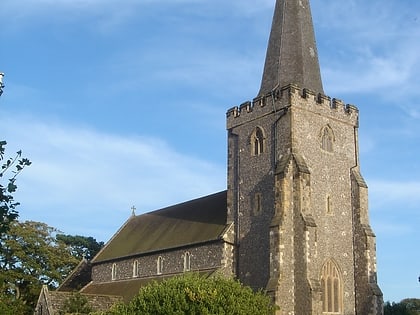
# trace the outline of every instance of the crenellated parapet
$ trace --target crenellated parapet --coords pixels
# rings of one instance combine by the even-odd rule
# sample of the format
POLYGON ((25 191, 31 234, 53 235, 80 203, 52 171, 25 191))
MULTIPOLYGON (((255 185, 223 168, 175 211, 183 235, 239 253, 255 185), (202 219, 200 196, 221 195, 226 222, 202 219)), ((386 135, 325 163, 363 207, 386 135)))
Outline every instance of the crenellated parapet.
POLYGON ((227 127, 228 129, 251 121, 287 108, 297 108, 320 114, 327 117, 343 121, 356 126, 358 125, 358 116, 359 112, 357 107, 353 105, 344 103, 342 100, 330 97, 320 93, 316 93, 306 88, 300 88, 298 85, 290 84, 281 88, 277 88, 270 92, 262 96, 257 97, 250 101, 245 102, 241 105, 230 108, 227 112, 227 127))

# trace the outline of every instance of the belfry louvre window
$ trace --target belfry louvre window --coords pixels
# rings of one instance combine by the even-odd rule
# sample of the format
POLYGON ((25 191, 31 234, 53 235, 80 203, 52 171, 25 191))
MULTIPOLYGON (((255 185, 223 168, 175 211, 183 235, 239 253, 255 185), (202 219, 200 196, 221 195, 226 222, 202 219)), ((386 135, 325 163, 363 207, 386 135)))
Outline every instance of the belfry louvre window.
POLYGON ((343 308, 343 299, 342 278, 339 270, 336 264, 331 259, 324 264, 322 271, 321 280, 323 311, 324 314, 342 314, 343 308))
POLYGON ((264 147, 264 134, 263 130, 259 127, 257 127, 254 131, 251 137, 252 155, 257 156, 263 153, 265 148, 264 147))
POLYGON ((329 126, 325 126, 327 127, 323 128, 321 136, 321 148, 326 151, 329 152, 333 152, 333 148, 334 136, 332 131, 330 127, 329 126))

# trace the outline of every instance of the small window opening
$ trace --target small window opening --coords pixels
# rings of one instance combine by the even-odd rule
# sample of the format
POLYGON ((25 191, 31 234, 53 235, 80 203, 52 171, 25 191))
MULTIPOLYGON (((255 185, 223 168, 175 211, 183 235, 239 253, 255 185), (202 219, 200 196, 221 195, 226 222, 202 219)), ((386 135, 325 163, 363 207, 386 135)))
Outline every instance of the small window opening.
POLYGON ((331 197, 329 196, 327 196, 326 201, 326 213, 328 214, 332 214, 332 210, 331 197))
POLYGON ((133 263, 133 277, 138 277, 138 262, 136 259, 133 263))
POLYGON ((163 259, 160 255, 157 260, 157 274, 160 274, 158 275, 162 274, 163 270, 163 259))
POLYGON ((111 274, 112 280, 116 280, 117 278, 117 265, 115 263, 112 265, 112 269, 111 274))
POLYGON ((257 215, 261 213, 262 211, 262 194, 260 193, 256 193, 254 196, 254 214, 257 215))
POLYGON ((189 252, 186 252, 184 255, 184 271, 190 271, 191 269, 191 256, 189 252))

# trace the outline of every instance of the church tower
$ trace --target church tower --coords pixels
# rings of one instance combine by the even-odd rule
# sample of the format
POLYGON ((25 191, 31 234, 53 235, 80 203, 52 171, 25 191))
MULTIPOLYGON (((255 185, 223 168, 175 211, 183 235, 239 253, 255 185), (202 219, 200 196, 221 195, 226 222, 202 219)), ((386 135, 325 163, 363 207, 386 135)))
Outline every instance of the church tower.
POLYGON ((360 172, 358 145, 358 109, 352 105, 347 105, 338 99, 332 99, 324 94, 310 9, 309 0, 277 0, 267 52, 260 91, 254 100, 228 110, 227 115, 228 147, 228 221, 233 223, 235 232, 234 272, 241 282, 256 289, 266 289, 280 308, 278 314, 285 315, 333 314, 354 315, 382 315, 382 293, 377 285, 375 237, 369 224, 367 186, 360 172))

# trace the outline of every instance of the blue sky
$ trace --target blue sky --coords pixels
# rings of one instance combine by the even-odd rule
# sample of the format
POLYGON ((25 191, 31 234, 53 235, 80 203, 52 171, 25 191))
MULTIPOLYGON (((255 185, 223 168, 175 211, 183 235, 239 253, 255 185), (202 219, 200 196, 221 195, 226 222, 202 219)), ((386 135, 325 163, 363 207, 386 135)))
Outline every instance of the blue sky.
MULTIPOLYGON (((2 0, 0 12, 0 71, 5 73, 5 91, 0 100, 0 137, 7 140, 9 154, 21 148, 34 164, 19 177, 19 191, 16 197, 21 203, 20 219, 43 221, 69 234, 80 234, 107 241, 130 214, 132 204, 140 213, 226 189, 226 145, 225 114, 227 109, 255 97, 259 88, 275 0, 2 0)), ((386 300, 397 301, 406 297, 419 297, 420 251, 420 165, 418 156, 420 152, 420 0, 312 0, 311 4, 316 33, 325 93, 358 106, 360 113, 360 144, 362 172, 369 186, 371 223, 377 235, 379 282, 386 300)))

